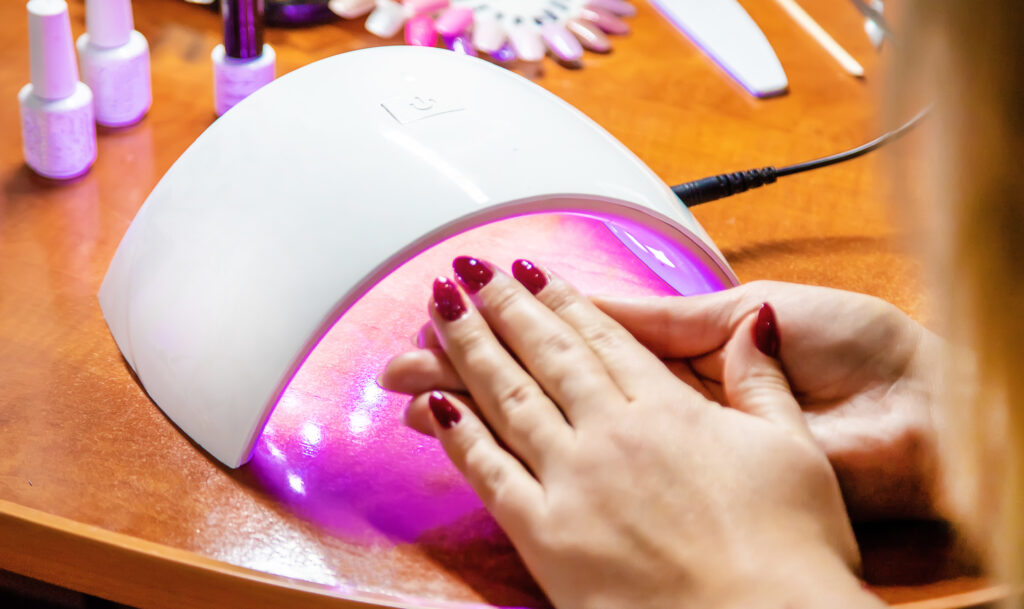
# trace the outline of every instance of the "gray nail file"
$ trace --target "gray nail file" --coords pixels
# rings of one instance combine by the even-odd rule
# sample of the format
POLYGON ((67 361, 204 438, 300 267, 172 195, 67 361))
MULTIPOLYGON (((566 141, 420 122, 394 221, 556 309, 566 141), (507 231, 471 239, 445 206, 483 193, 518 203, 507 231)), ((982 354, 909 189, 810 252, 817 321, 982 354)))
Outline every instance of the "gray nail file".
POLYGON ((788 80, 775 52, 758 26, 744 9, 734 0, 651 0, 652 4, 699 46, 748 91, 758 97, 767 97, 784 93, 788 86, 788 80))

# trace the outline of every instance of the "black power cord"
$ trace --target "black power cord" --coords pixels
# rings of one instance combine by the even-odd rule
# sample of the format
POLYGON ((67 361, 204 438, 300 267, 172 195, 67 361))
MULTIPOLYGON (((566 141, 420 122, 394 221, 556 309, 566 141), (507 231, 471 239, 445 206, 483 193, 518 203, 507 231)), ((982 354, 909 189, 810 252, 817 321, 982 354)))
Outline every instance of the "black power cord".
POLYGON ((672 191, 688 208, 746 191, 750 189, 773 183, 779 178, 831 165, 856 158, 868 153, 903 135, 922 121, 930 111, 929 107, 921 111, 902 126, 856 148, 837 154, 776 169, 774 166, 718 175, 680 184, 672 187, 672 191))

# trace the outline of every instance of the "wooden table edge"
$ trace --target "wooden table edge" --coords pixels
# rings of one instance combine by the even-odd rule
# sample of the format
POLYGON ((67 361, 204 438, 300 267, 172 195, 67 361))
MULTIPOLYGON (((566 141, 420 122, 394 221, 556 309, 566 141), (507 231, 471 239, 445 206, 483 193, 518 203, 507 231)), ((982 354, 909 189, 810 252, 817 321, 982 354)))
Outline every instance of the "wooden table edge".
MULTIPOLYGON (((407 605, 397 600, 349 595, 329 586, 269 574, 219 561, 198 554, 63 518, 0 499, 0 568, 49 583, 117 602, 145 608, 215 607, 219 609, 236 606, 273 609, 292 606, 361 609, 388 607, 399 609, 419 609, 422 605, 407 605)), ((452 606, 441 601, 438 606, 452 606)))
MULTIPOLYGON (((326 607, 349 609, 368 609, 372 607, 390 607, 402 609, 423 608, 422 604, 408 605, 394 600, 362 598, 344 594, 333 587, 273 575, 233 565, 194 553, 85 524, 0 499, 0 568, 32 578, 117 602, 146 608, 213 607, 221 608, 235 606, 275 609, 285 606, 326 607), (175 590, 166 589, 169 582, 174 582, 175 590)), ((1008 586, 992 586, 940 598, 894 604, 895 609, 955 609, 986 604, 1005 598, 1012 592, 1008 586)), ((436 605, 450 607, 455 604, 441 601, 436 605)))

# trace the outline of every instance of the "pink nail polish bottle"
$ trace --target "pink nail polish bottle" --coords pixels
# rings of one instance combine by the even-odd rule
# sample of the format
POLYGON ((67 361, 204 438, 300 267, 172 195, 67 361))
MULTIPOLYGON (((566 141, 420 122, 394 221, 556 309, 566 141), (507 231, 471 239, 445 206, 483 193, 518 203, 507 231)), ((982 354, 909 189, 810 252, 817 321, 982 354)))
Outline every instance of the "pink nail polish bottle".
POLYGON ((264 0, 220 0, 224 25, 224 43, 215 47, 211 55, 214 68, 214 92, 216 112, 219 116, 263 86, 274 80, 276 56, 270 45, 263 43, 264 0))
POLYGON ((96 159, 96 141, 93 102, 93 96, 88 86, 79 81, 67 5, 64 0, 31 0, 27 3, 31 65, 31 82, 23 87, 18 94, 20 109, 24 155, 28 166, 42 176, 55 179, 69 179, 84 174, 96 159))
POLYGON ((128 126, 141 120, 148 111, 152 102, 149 49, 145 36, 134 30, 131 0, 86 0, 86 18, 87 32, 78 38, 77 45, 82 79, 93 92, 96 123, 110 127, 128 126))

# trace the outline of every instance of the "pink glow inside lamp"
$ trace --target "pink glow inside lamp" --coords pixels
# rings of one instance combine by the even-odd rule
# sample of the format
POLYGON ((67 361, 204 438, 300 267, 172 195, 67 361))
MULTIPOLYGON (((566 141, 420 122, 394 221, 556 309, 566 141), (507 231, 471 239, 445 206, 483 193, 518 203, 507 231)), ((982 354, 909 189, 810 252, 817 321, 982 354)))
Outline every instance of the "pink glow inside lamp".
POLYGON ((176 425, 212 456, 233 468, 245 463, 281 502, 337 535, 369 544, 416 542, 441 530, 462 540, 493 538, 495 526, 434 442, 402 426, 403 398, 384 393, 374 382, 387 358, 412 347, 411 338, 425 320, 432 277, 449 273, 456 255, 476 255, 505 267, 521 256, 551 268, 587 292, 630 294, 697 294, 735 285, 735 277, 702 228, 665 184, 613 137, 569 105, 520 76, 485 61, 439 49, 393 46, 345 53, 296 70, 250 95, 213 124, 174 164, 144 203, 120 244, 98 294, 103 314, 121 351, 150 396, 176 425))
POLYGON ((24 157, 28 166, 39 175, 55 179, 70 179, 86 173, 96 159, 96 140, 92 92, 79 78, 68 13, 68 7, 64 0, 30 0, 27 4, 31 69, 31 82, 23 87, 18 94, 24 157))

